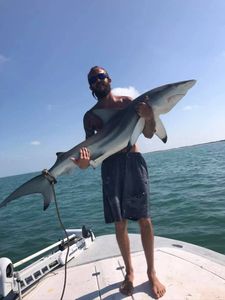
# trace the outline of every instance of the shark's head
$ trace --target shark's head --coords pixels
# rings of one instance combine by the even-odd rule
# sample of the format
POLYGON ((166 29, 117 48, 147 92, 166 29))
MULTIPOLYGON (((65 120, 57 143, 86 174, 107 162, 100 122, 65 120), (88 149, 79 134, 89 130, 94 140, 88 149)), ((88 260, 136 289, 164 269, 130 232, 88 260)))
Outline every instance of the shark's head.
POLYGON ((196 82, 196 80, 189 80, 187 81, 183 81, 175 83, 165 85, 158 88, 152 90, 148 93, 146 93, 146 101, 152 106, 154 111, 157 115, 164 114, 170 111, 187 92, 196 82))

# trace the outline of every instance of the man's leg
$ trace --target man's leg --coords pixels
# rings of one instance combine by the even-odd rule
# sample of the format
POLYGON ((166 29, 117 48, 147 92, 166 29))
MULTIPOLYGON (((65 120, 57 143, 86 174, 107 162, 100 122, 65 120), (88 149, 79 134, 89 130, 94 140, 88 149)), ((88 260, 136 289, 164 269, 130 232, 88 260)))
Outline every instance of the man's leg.
POLYGON ((143 247, 145 254, 147 265, 147 272, 149 280, 152 286, 153 292, 154 292, 156 297, 159 298, 163 296, 165 294, 166 290, 163 284, 157 278, 154 266, 154 240, 153 227, 150 219, 148 218, 141 218, 139 221, 140 228, 141 232, 141 236, 143 247))
POLYGON ((125 279, 120 288, 120 291, 124 294, 129 296, 132 295, 133 291, 133 282, 134 278, 133 269, 131 261, 130 247, 130 243, 128 235, 127 226, 127 222, 128 221, 124 220, 119 222, 115 222, 116 237, 117 239, 118 245, 120 249, 121 254, 123 258, 126 270, 126 274, 125 279))

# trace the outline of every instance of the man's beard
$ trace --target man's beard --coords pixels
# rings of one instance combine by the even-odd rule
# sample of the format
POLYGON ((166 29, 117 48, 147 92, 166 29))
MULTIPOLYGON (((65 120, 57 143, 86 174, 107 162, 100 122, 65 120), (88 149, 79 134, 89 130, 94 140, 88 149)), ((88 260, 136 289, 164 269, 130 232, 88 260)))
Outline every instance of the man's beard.
POLYGON ((95 95, 99 100, 105 97, 110 93, 111 89, 110 85, 106 86, 103 90, 99 91, 97 90, 93 91, 95 95))

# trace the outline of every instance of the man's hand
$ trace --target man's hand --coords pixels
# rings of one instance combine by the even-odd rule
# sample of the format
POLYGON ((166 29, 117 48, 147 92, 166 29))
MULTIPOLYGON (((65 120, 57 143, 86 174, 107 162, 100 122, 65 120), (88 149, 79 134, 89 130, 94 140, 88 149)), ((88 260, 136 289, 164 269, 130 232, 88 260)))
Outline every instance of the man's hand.
POLYGON ((73 157, 70 158, 74 163, 75 164, 80 168, 82 169, 86 169, 90 164, 90 151, 86 148, 81 148, 80 151, 80 157, 77 159, 73 157))
POLYGON ((154 116, 153 111, 151 106, 144 102, 141 102, 136 105, 136 111, 139 116, 145 118, 145 120, 150 120, 154 119, 154 116))

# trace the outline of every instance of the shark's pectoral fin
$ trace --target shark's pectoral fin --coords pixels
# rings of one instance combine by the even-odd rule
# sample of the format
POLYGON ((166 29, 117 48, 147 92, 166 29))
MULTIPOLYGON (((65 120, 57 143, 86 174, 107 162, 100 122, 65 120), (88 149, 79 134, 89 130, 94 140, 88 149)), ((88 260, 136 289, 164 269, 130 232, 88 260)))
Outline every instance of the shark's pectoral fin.
POLYGON ((144 128, 145 124, 145 119, 143 118, 139 118, 132 133, 129 143, 129 146, 133 146, 136 142, 138 138, 142 132, 144 128))
POLYGON ((91 159, 89 163, 90 163, 90 164, 94 169, 99 165, 101 164, 103 160, 107 158, 109 155, 107 152, 104 152, 100 154, 99 153, 98 157, 94 158, 96 159, 91 159))
POLYGON ((33 178, 27 182, 22 185, 13 192, 4 200, 0 203, 0 208, 7 205, 10 202, 16 199, 26 195, 39 193, 43 195, 44 201, 44 210, 46 210, 52 200, 54 200, 55 195, 54 190, 54 185, 50 183, 48 179, 42 174, 33 178))
POLYGON ((91 166, 95 169, 99 164, 97 160, 90 160, 89 165, 90 163, 90 167, 91 166))
POLYGON ((156 128, 154 129, 156 130, 155 133, 165 144, 167 141, 167 134, 164 126, 162 122, 159 117, 155 117, 156 128))

